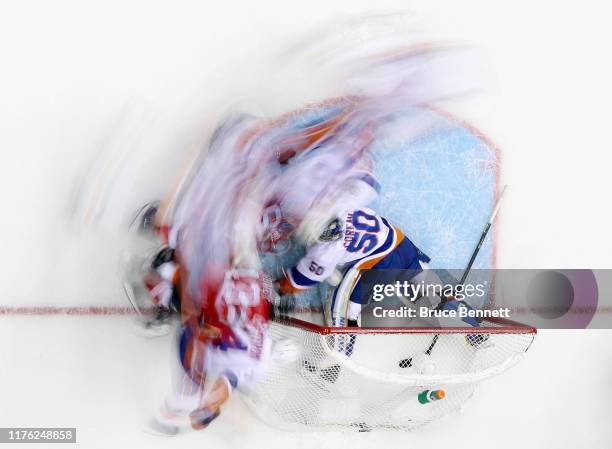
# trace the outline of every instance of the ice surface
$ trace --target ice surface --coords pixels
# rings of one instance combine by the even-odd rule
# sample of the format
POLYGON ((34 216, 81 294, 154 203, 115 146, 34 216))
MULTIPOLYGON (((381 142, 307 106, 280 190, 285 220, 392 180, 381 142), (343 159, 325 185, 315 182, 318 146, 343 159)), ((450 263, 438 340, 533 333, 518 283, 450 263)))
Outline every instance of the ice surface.
POLYGON ((549 447, 550 443, 563 448, 582 447, 605 448, 612 437, 609 421, 612 411, 608 398, 612 395, 609 377, 612 356, 609 350, 612 331, 541 331, 528 355, 519 365, 496 377, 479 385, 475 395, 460 414, 450 416, 439 423, 411 432, 375 434, 341 433, 310 434, 282 432, 272 429, 254 417, 236 395, 219 419, 205 432, 187 434, 170 439, 148 435, 142 431, 144 423, 164 395, 169 373, 168 359, 170 338, 145 339, 133 333, 128 317, 46 316, 42 317, 3 317, 0 329, 4 362, 0 368, 1 379, 0 390, 3 400, 0 416, 3 426, 45 425, 50 426, 76 426, 79 445, 86 448, 141 447, 149 449, 170 447, 178 449, 203 445, 219 448, 306 448, 317 447, 335 449, 342 445, 364 448, 380 445, 391 447, 463 448, 472 447, 475 439, 502 449, 549 447))
MULTIPOLYGON (((498 161, 495 149, 468 127, 453 119, 432 110, 421 109, 399 114, 389 126, 394 128, 393 138, 383 140, 373 151, 377 162, 376 173, 381 183, 381 196, 372 206, 401 228, 432 260, 430 264, 432 268, 457 269, 465 267, 493 208, 498 174, 498 161), (415 137, 410 138, 410 130, 414 129, 414 123, 429 123, 429 129, 424 129, 415 137), (408 135, 402 138, 401 129, 408 135)), ((473 267, 478 268, 493 268, 493 232, 490 233, 473 267)))
MULTIPOLYGON (((270 74, 271 52, 296 32, 333 16, 378 8, 398 8, 395 0, 357 0, 342 2, 233 3, 173 2, 107 2, 92 6, 66 1, 35 5, 13 2, 0 20, 3 70, 0 74, 2 139, 3 237, 2 306, 123 306, 127 303, 114 283, 116 260, 123 243, 106 234, 75 235, 63 218, 74 175, 93 154, 104 151, 104 142, 127 102, 142 98, 151 109, 164 112, 164 121, 176 134, 168 143, 177 165, 183 163, 185 153, 200 144, 206 132, 204 123, 226 106, 226 98, 248 98, 261 104, 271 103, 271 116, 329 95, 329 86, 313 94, 308 70, 270 74), (261 80, 269 76, 274 81, 264 86, 261 80)), ((142 433, 141 425, 161 399, 167 386, 169 339, 147 340, 131 332, 131 316, 27 316, 1 315, 0 320, 0 385, 2 426, 77 426, 79 447, 270 448, 354 447, 467 448, 482 443, 502 449, 611 447, 612 386, 611 331, 541 331, 525 361, 481 386, 463 413, 438 425, 408 434, 298 435, 274 431, 254 419, 235 399, 210 431, 164 440, 142 433)), ((502 86, 493 107, 476 106, 470 113, 501 144, 504 152, 503 176, 512 187, 501 215, 500 255, 505 267, 610 266, 609 163, 599 159, 609 140, 610 69, 602 55, 608 54, 609 14, 598 7, 548 1, 505 3, 477 2, 415 2, 411 16, 437 27, 444 39, 454 35, 475 40, 490 50, 502 86), (554 9, 556 20, 545 20, 554 9)), ((162 191, 175 180, 161 179, 156 171, 146 173, 148 193, 162 191)), ((148 146, 160 130, 149 124, 144 131, 148 146)), ((422 229, 436 229, 438 224, 430 223, 422 229)), ((153 199, 143 191, 142 201, 153 199)), ((464 220, 459 209, 456 221, 464 220)))

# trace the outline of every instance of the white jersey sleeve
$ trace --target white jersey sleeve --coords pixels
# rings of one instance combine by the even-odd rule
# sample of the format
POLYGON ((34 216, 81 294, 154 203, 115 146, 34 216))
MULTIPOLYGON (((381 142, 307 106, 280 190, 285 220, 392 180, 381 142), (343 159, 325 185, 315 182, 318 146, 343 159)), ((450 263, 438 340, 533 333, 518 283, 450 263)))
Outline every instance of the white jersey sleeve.
POLYGON ((344 249, 341 239, 333 242, 317 242, 309 248, 306 254, 294 268, 290 270, 289 274, 291 282, 298 288, 307 288, 314 284, 324 281, 331 275, 338 264, 342 261, 344 253, 344 249))

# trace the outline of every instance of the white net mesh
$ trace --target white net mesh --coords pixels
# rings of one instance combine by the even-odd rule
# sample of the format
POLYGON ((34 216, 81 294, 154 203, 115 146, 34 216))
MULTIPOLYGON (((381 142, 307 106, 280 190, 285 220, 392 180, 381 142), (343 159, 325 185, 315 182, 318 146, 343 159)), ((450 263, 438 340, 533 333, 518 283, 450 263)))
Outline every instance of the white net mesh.
POLYGON ((535 330, 528 327, 511 327, 490 322, 483 323, 484 328, 451 329, 425 330, 421 329, 397 331, 368 329, 334 330, 312 326, 303 326, 297 321, 274 321, 271 326, 272 337, 275 343, 274 355, 262 378, 245 394, 246 401, 260 418, 271 425, 290 430, 351 430, 364 431, 390 429, 408 430, 427 423, 460 408, 473 393, 478 381, 494 375, 514 364, 525 354, 535 336, 535 330), (443 390, 445 398, 423 404, 418 399, 419 394, 427 390, 443 390))

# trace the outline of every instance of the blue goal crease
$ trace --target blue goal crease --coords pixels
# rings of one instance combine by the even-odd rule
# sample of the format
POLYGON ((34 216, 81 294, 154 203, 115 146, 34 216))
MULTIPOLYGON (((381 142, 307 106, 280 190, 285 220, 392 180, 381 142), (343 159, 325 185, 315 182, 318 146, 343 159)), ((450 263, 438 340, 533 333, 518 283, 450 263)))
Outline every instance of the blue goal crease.
MULTIPOLYGON (((428 122, 436 124, 416 137, 401 138, 401 132, 394 130, 392 138, 386 138, 373 144, 372 152, 376 162, 375 174, 381 186, 380 194, 371 207, 396 225, 424 252, 431 257, 430 267, 444 269, 461 269, 465 267, 494 205, 498 166, 497 153, 489 144, 457 121, 430 110, 421 110, 418 114, 427 115, 428 122)), ((304 248, 294 247, 290 252, 279 256, 267 255, 264 259, 264 266, 278 276, 282 267, 288 267, 296 263, 304 252, 304 248)), ((493 268, 494 255, 493 232, 490 232, 473 266, 474 269, 493 268)), ((318 306, 327 287, 322 285, 296 297, 298 307, 318 306)), ((317 121, 330 113, 327 108, 323 108, 317 116, 316 111, 310 110, 302 117, 293 118, 292 124, 297 127, 317 121)), ((399 124, 402 114, 395 114, 394 119, 387 126, 393 129, 395 120, 399 124)), ((415 114, 414 110, 406 111, 406 116, 415 114)))

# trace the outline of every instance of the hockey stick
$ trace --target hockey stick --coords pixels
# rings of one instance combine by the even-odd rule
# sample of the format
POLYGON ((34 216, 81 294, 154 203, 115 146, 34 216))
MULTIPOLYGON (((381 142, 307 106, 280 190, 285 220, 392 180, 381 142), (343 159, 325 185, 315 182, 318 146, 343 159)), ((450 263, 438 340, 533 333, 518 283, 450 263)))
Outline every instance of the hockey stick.
MULTIPOLYGON (((479 252, 482 247, 490 229, 500 208, 507 186, 506 184, 502 190, 493 210, 491 215, 484 228, 479 241, 474 250, 461 278, 455 287, 463 285, 467 278, 475 260, 479 252)), ((425 354, 429 356, 437 343, 440 334, 435 334, 431 343, 425 353, 425 354)), ((412 367, 412 356, 411 358, 401 360, 398 365, 402 368, 412 367)))
POLYGON ((504 195, 507 187, 507 185, 505 185, 502 190, 499 197, 497 202, 489 219, 484 228, 479 241, 476 247, 473 252, 468 264, 462 276, 457 285, 463 285, 479 252, 492 225, 499 210, 504 195))

